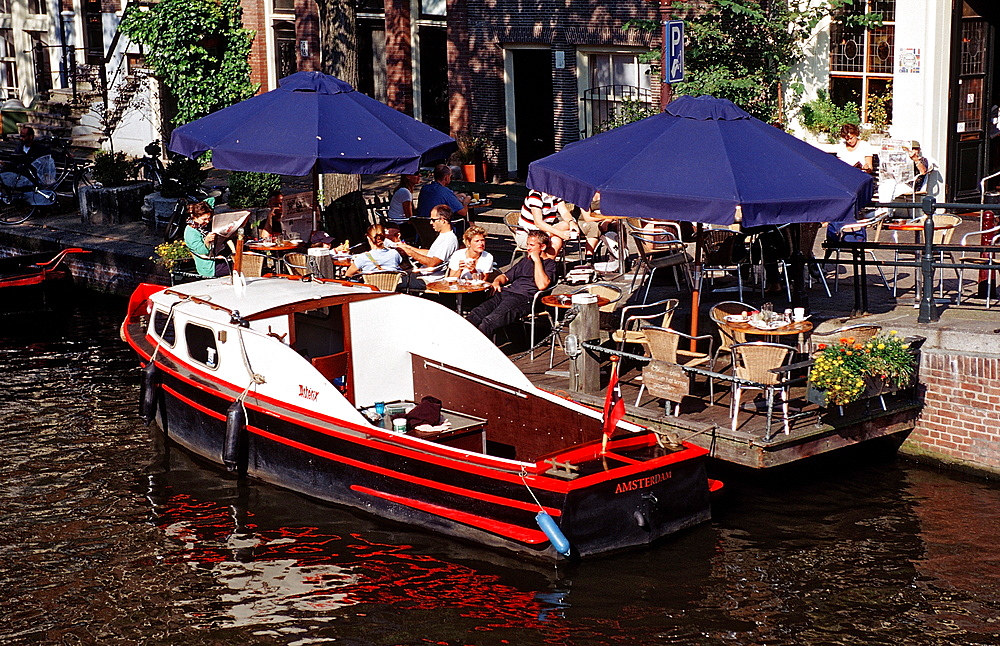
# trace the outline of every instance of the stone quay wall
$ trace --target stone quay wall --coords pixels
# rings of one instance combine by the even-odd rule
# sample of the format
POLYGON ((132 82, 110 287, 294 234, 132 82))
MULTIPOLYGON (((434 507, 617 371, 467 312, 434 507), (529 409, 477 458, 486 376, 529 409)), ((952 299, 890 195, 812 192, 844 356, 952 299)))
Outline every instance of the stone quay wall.
POLYGON ((922 351, 919 377, 923 390, 924 406, 916 427, 902 447, 903 452, 917 457, 935 460, 963 470, 984 471, 1000 475, 1000 356, 936 350, 925 346, 922 351))

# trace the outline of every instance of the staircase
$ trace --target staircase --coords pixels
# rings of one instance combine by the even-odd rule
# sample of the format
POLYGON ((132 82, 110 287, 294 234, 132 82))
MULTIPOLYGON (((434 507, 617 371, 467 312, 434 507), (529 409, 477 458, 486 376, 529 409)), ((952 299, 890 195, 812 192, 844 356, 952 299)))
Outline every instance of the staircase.
POLYGON ((27 124, 35 130, 36 136, 50 136, 61 139, 68 139, 71 147, 78 149, 85 155, 100 149, 103 137, 92 111, 93 103, 101 101, 99 86, 96 68, 80 66, 77 75, 77 83, 76 102, 73 101, 73 90, 69 88, 56 88, 49 91, 47 100, 36 100, 33 105, 33 109, 27 112, 27 124))

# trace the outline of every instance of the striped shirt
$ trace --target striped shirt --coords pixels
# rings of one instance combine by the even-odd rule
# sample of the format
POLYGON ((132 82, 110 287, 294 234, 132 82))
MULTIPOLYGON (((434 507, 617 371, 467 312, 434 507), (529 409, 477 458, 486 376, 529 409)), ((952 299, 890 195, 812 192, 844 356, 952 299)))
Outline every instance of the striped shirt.
POLYGON ((533 208, 537 208, 541 209, 544 222, 550 225, 556 224, 560 218, 558 207, 563 201, 559 198, 536 190, 531 190, 525 199, 520 213, 519 226, 524 229, 529 230, 534 230, 538 229, 534 222, 534 217, 531 210, 533 208))

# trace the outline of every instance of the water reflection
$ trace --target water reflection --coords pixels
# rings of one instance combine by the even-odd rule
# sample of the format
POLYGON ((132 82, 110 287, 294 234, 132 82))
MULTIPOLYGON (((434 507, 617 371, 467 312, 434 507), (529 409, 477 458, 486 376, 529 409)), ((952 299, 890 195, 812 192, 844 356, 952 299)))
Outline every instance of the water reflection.
POLYGON ((0 639, 1 643, 284 644, 574 644, 689 644, 701 646, 752 644, 1000 644, 1000 545, 1000 489, 993 483, 944 474, 894 459, 872 459, 857 453, 768 476, 726 473, 728 496, 715 510, 715 521, 648 549, 567 567, 538 564, 325 505, 258 483, 244 482, 162 443, 136 420, 138 374, 133 356, 116 336, 122 302, 94 299, 60 320, 43 317, 8 325, 0 318, 0 537, 0 639))

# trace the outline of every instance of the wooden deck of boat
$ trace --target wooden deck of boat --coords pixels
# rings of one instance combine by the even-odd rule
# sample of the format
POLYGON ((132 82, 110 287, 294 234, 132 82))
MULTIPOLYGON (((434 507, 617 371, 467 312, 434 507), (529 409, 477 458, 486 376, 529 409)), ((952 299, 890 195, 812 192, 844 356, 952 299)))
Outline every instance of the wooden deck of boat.
MULTIPOLYGON (((732 432, 730 414, 731 390, 728 383, 715 383, 715 404, 711 406, 706 378, 697 377, 692 389, 694 394, 683 399, 678 417, 664 415, 663 401, 644 393, 639 407, 634 406, 641 382, 641 368, 624 365, 620 379, 628 420, 709 449, 713 458, 757 469, 777 466, 880 437, 893 436, 901 438, 913 428, 920 408, 911 392, 884 397, 885 409, 878 398, 839 409, 822 409, 806 400, 804 386, 791 389, 790 411, 794 417, 787 435, 782 432, 780 397, 776 398, 771 440, 766 440, 766 405, 758 390, 743 395, 743 409, 739 414, 736 432, 732 432), (754 400, 760 405, 759 412, 754 412, 754 400)), ((516 364, 536 386, 599 409, 603 407, 608 377, 607 367, 602 370, 600 391, 592 393, 569 393, 568 358, 557 346, 550 370, 548 348, 536 352, 534 359, 511 352, 516 364)))

